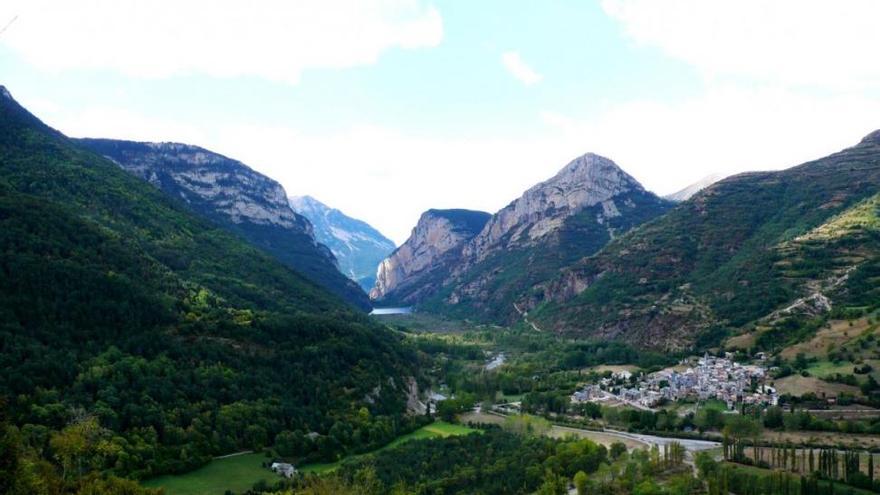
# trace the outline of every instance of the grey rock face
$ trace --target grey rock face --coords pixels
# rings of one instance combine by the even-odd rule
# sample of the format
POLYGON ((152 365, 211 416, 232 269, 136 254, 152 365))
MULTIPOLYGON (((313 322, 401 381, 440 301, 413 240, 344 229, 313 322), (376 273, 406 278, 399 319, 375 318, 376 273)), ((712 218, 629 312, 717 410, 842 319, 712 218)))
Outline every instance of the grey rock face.
POLYGON ((378 268, 375 285, 369 294, 372 300, 380 300, 396 293, 405 293, 401 300, 407 303, 415 302, 421 294, 426 293, 436 286, 445 276, 447 270, 459 260, 462 248, 485 224, 489 217, 488 213, 465 210, 429 210, 422 214, 409 239, 390 256, 382 261, 378 268))
POLYGON ((127 146, 118 146, 118 152, 106 155, 128 171, 163 189, 173 189, 181 199, 189 203, 210 203, 212 210, 227 217, 229 221, 238 224, 245 222, 299 229, 308 234, 312 227, 305 218, 297 214, 289 207, 285 191, 279 183, 253 170, 239 162, 198 147, 179 143, 132 143, 127 146))
POLYGON ((601 205, 602 213, 596 220, 601 223, 606 219, 621 215, 613 198, 625 192, 643 190, 641 185, 609 159, 588 152, 569 163, 552 178, 529 189, 518 199, 494 215, 483 230, 464 248, 464 258, 471 262, 480 262, 494 251, 508 247, 536 244, 543 237, 557 230, 568 217, 592 206, 601 205))

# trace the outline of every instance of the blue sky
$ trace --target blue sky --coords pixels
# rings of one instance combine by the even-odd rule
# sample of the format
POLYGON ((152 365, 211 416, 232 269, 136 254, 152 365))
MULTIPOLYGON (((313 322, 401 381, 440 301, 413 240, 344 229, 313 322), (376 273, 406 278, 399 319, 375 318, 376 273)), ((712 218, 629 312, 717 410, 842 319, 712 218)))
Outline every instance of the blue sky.
POLYGON ((743 2, 611 0, 605 1, 497 1, 341 0, 259 3, 257 8, 230 1, 138 2, 133 0, 56 2, 33 0, 0 4, 0 24, 19 16, 0 37, 0 82, 41 118, 69 135, 190 142, 229 155, 280 181, 291 195, 308 194, 371 223, 398 243, 403 241, 423 209, 453 207, 498 210, 536 182, 548 178, 575 156, 592 151, 608 155, 651 190, 668 194, 708 174, 787 167, 844 147, 880 125, 880 69, 867 62, 878 36, 868 20, 877 18, 877 6, 865 1, 823 2, 743 2))

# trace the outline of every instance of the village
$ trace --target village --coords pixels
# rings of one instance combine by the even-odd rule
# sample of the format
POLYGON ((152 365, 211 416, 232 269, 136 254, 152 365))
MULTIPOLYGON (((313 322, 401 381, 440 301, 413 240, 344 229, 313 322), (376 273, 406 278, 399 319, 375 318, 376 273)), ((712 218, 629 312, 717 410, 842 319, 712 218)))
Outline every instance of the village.
POLYGON ((776 405, 778 401, 776 390, 765 384, 767 369, 758 365, 745 365, 734 362, 732 354, 728 353, 723 358, 706 355, 700 358, 689 358, 682 361, 678 367, 681 371, 671 368, 645 375, 637 376, 628 371, 618 371, 594 384, 588 384, 571 396, 572 403, 596 402, 617 403, 648 411, 666 402, 676 401, 717 399, 725 403, 729 409, 733 409, 739 404, 776 405))

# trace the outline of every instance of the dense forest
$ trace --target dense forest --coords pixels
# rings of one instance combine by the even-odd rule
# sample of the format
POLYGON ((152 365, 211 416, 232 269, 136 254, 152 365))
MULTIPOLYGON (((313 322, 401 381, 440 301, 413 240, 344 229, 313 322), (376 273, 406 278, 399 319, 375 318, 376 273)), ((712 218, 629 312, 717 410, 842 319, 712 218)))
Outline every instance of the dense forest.
MULTIPOLYGON (((414 377, 412 350, 398 337, 265 254, 198 217, 157 190, 44 125, 7 96, 0 99, 0 367, 0 390, 11 434, 23 451, 19 458, 50 460, 64 482, 63 490, 76 491, 92 471, 135 478, 191 469, 216 455, 271 445, 281 438, 302 458, 326 459, 383 444, 411 426, 404 418, 406 382, 414 377)), ((19 469, 44 470, 42 463, 23 462, 19 469)))

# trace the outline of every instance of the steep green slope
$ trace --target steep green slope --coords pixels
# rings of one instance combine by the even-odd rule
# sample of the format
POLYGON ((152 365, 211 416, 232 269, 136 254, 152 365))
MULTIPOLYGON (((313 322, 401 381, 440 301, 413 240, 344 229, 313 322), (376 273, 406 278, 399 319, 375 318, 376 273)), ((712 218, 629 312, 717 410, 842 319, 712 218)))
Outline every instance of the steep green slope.
POLYGON ((410 351, 393 335, 259 250, 190 213, 150 185, 50 129, 9 98, 3 90, 0 97, 0 370, 0 399, 5 398, 11 423, 20 426, 25 443, 36 452, 63 463, 68 481, 93 469, 134 477, 190 469, 214 455, 271 444, 279 437, 298 456, 330 459, 334 454, 383 444, 405 425, 405 380, 414 373, 410 351), (84 427, 96 418, 101 428, 84 427))
POLYGON ((692 345, 700 336, 721 335, 724 328, 738 327, 768 315, 773 311, 823 290, 835 293, 842 305, 863 297, 861 291, 847 289, 868 278, 878 251, 875 235, 846 235, 838 243, 819 239, 808 245, 796 239, 880 191, 880 132, 872 133, 856 146, 827 157, 783 171, 741 174, 715 184, 660 218, 612 242, 608 247, 544 286, 549 297, 536 302, 533 317, 547 327, 568 333, 617 338, 651 347, 678 348, 692 345), (859 258, 849 258, 845 264, 838 249, 841 245, 860 251, 859 258), (845 272, 849 275, 837 285, 834 279, 845 272), (572 285, 580 286, 578 291, 561 290, 572 285))

